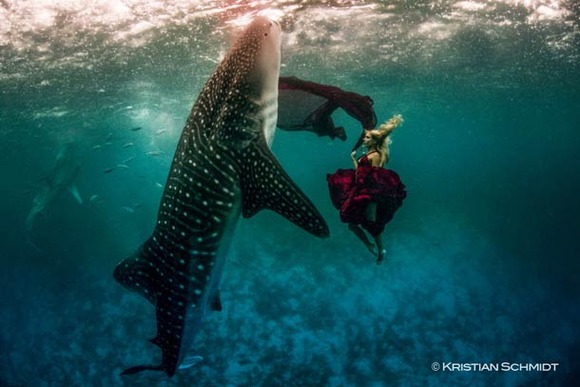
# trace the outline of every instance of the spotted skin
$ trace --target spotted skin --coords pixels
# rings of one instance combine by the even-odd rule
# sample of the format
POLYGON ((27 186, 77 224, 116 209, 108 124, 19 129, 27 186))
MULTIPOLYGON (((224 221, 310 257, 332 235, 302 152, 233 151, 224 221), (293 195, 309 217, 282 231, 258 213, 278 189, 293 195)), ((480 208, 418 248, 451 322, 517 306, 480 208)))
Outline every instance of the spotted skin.
POLYGON ((135 254, 122 261, 115 269, 114 276, 118 282, 149 300, 156 307, 157 335, 151 341, 162 349, 162 361, 160 365, 145 365, 129 368, 122 374, 132 374, 146 370, 161 370, 172 376, 180 366, 187 367, 187 357, 207 309, 220 310, 219 287, 228 248, 239 216, 249 217, 264 208, 274 210, 307 231, 319 237, 329 236, 328 228, 324 220, 310 201, 286 174, 270 150, 277 117, 277 89, 280 61, 280 30, 278 24, 259 16, 248 26, 205 85, 192 109, 178 143, 159 209, 157 223, 153 234, 135 254))

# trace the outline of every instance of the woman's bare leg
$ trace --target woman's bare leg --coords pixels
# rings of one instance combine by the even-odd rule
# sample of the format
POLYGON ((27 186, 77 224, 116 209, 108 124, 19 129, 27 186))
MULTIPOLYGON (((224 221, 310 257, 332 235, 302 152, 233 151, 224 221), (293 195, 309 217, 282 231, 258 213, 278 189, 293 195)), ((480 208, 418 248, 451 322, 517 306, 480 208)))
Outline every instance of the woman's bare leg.
POLYGON ((371 242, 364 231, 359 225, 350 223, 352 224, 349 224, 349 229, 364 243, 367 248, 372 254, 376 254, 374 250, 375 245, 371 242))
POLYGON ((378 250, 377 257, 377 262, 376 260, 377 265, 381 264, 381 263, 384 259, 386 255, 386 251, 383 246, 382 236, 382 232, 380 235, 374 236, 373 237, 377 246, 377 252, 378 250))
MULTIPOLYGON (((377 247, 377 264, 380 264, 383 260, 386 254, 386 250, 383 247, 382 237, 382 233, 376 236, 373 236, 375 243, 377 247)), ((365 215, 366 219, 370 222, 376 222, 377 216, 377 210, 378 210, 376 202, 370 202, 366 209, 365 215)), ((366 239, 366 234, 365 237, 366 239)))
POLYGON ((367 206, 365 213, 365 217, 368 221, 373 222, 375 222, 377 217, 377 203, 375 202, 370 202, 367 206))

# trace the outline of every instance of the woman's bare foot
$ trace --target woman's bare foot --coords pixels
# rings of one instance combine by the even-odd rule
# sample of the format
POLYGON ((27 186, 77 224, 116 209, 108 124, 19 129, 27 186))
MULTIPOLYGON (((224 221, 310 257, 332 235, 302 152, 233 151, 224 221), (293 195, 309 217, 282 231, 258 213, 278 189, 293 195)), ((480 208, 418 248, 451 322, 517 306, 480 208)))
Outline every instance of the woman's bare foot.
POLYGON ((386 250, 384 249, 378 253, 376 264, 379 265, 381 264, 384 259, 386 255, 386 250))

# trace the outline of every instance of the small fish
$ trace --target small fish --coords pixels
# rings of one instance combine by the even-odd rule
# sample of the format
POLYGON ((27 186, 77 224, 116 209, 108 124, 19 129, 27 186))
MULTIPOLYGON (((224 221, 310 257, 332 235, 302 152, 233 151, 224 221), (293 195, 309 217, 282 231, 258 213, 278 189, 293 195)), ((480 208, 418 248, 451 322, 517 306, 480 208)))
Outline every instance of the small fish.
POLYGON ((114 168, 107 168, 109 169, 105 169, 104 172, 106 174, 110 173, 114 171, 114 168))
POLYGON ((140 127, 134 127, 129 130, 133 131, 139 131, 143 128, 139 126, 140 127))
POLYGON ((122 207, 122 209, 129 213, 133 214, 134 212, 135 214, 135 210, 131 207, 127 206, 123 206, 125 207, 122 207))
POLYGON ((177 368, 182 369, 186 369, 193 366, 198 363, 204 360, 202 356, 194 355, 190 355, 192 356, 186 356, 182 362, 182 364, 177 368))
POLYGON ((92 204, 100 204, 104 202, 103 198, 99 195, 97 194, 95 194, 90 197, 89 202, 92 204))
POLYGON ((206 55, 204 55, 200 56, 200 57, 213 63, 218 64, 220 61, 216 59, 210 57, 206 55))
POLYGON ((158 182, 157 183, 156 181, 155 186, 159 188, 164 188, 164 186, 158 182))
POLYGON ((164 129, 160 129, 159 131, 158 129, 155 133, 155 135, 160 135, 166 132, 166 130, 164 129))
POLYGON ((135 156, 132 156, 128 158, 123 161, 122 164, 126 164, 130 162, 135 159, 135 156))
POLYGON ((135 144, 131 142, 130 142, 125 144, 124 143, 123 148, 128 148, 133 146, 135 144))
POLYGON ((164 153, 165 152, 157 150, 159 151, 150 151, 146 153, 149 156, 160 156, 164 154, 164 153))
POLYGON ((107 135, 106 142, 110 142, 111 141, 113 137, 113 133, 110 133, 107 135))
POLYGON ((117 164, 116 167, 118 168, 125 169, 129 169, 129 166, 125 164, 117 164))
POLYGON ((97 150, 102 148, 102 146, 100 145, 94 145, 92 148, 92 150, 97 150))

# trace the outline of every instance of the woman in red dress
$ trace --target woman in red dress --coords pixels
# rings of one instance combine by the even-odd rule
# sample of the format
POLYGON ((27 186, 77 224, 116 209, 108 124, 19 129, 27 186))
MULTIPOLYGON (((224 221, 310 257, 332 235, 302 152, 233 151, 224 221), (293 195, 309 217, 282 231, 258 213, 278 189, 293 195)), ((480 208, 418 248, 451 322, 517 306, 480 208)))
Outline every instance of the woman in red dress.
POLYGON ((339 210, 341 220, 349 224, 349 228, 377 258, 377 264, 381 264, 387 252, 383 247, 382 234, 386 225, 392 218, 397 209, 401 206, 406 194, 405 187, 397 173, 384 167, 389 158, 390 133, 398 126, 402 124, 403 120, 401 116, 396 115, 376 129, 365 129, 362 143, 367 149, 367 153, 358 159, 356 148, 351 155, 355 169, 340 169, 336 172, 327 176, 331 198, 334 206, 339 210), (365 231, 373 237, 374 245, 369 239, 365 231))

